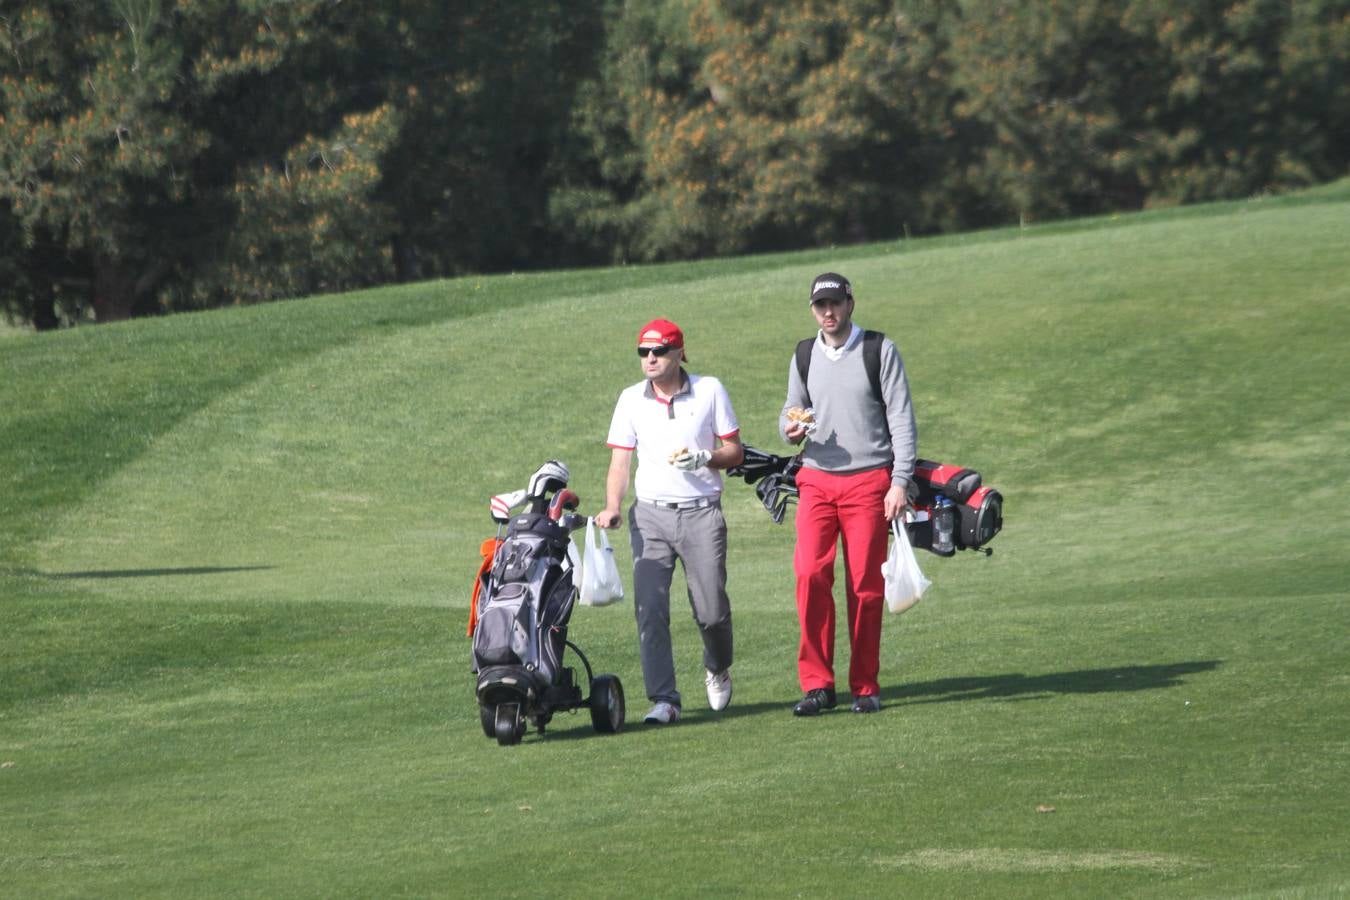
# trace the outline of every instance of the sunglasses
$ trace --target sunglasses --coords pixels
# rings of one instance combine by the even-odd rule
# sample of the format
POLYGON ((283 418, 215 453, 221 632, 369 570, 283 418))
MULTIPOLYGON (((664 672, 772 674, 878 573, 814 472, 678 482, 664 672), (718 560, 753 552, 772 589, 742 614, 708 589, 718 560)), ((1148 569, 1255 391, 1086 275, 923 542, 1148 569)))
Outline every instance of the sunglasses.
POLYGON ((637 352, 638 356, 645 359, 650 355, 660 358, 664 356, 675 348, 668 345, 662 345, 654 347, 638 347, 637 352))

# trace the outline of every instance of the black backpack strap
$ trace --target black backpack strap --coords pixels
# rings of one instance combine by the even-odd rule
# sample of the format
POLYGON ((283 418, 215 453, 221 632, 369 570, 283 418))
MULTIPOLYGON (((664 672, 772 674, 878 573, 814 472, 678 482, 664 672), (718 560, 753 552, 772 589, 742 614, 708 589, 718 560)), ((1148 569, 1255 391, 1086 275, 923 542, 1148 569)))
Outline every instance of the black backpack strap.
POLYGON ((810 407, 811 403, 807 381, 815 338, 801 340, 796 348, 795 357, 796 368, 800 378, 805 399, 805 406, 810 407))
POLYGON ((874 399, 884 407, 885 403, 881 384, 880 363, 882 341, 886 336, 882 333, 865 329, 863 337, 863 345, 864 363, 869 379, 874 399))
MULTIPOLYGON (((863 358, 873 397, 878 404, 885 405, 881 381, 881 348, 885 335, 878 331, 865 330, 863 334, 863 358)), ((816 338, 800 340, 795 353, 795 363, 802 385, 807 407, 811 405, 807 379, 816 338)))

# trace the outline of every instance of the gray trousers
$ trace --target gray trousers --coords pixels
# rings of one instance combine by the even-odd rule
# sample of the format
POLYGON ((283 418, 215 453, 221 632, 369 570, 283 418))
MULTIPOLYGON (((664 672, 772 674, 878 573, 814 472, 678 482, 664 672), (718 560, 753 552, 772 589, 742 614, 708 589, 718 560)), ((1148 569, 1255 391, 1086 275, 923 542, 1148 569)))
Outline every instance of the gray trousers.
POLYGON ((635 614, 638 628, 640 658, 647 696, 654 702, 664 701, 679 706, 681 701, 676 682, 670 627, 670 591, 676 558, 684 568, 691 608, 704 643, 703 667, 717 673, 731 666, 733 654, 731 609, 726 590, 727 527, 719 502, 704 508, 685 510, 664 509, 639 500, 630 508, 629 519, 634 565, 635 614))

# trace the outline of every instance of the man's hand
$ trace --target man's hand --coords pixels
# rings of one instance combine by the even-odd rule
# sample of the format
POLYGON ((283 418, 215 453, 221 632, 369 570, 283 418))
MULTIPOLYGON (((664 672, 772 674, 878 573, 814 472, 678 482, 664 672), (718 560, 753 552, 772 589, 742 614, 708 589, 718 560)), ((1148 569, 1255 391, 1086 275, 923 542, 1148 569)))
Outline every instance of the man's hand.
POLYGON ((813 408, 791 407, 783 412, 782 417, 786 424, 784 434, 788 442, 795 445, 801 442, 804 437, 814 434, 818 427, 813 408))
POLYGON ((606 508, 594 516, 594 520, 597 526, 606 529, 611 529, 616 527, 620 524, 622 519, 621 514, 617 509, 606 508))
POLYGON ((909 504, 905 485, 892 485, 885 496, 883 504, 883 516, 889 521, 893 521, 900 517, 909 504))
POLYGON ((677 456, 672 460, 672 464, 677 468, 684 471, 693 471, 705 467, 711 458, 712 451, 704 449, 693 451, 686 451, 677 456))

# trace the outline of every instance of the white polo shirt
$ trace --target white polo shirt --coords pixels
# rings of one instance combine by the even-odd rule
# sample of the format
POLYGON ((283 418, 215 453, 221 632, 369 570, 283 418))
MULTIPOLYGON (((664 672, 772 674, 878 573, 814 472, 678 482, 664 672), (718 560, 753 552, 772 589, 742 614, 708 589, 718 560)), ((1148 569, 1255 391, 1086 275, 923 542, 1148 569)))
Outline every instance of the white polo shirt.
POLYGON ((668 401, 657 396, 647 379, 627 388, 619 395, 606 442, 610 448, 636 450, 637 464, 633 490, 640 500, 678 502, 721 495, 722 478, 719 472, 705 467, 692 472, 683 471, 670 464, 670 456, 681 448, 715 450, 717 439, 727 440, 739 434, 739 425, 724 386, 715 377, 692 375, 680 370, 685 381, 682 390, 668 401))

